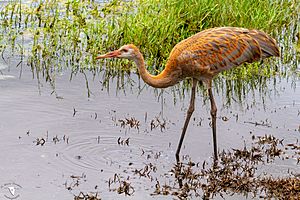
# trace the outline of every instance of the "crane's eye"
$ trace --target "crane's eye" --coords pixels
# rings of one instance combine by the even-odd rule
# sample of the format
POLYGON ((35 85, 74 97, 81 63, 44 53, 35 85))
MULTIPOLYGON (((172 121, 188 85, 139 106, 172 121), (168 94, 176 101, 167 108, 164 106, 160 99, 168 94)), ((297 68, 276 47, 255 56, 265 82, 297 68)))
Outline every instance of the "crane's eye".
POLYGON ((121 52, 126 53, 128 52, 128 49, 122 49, 121 52))

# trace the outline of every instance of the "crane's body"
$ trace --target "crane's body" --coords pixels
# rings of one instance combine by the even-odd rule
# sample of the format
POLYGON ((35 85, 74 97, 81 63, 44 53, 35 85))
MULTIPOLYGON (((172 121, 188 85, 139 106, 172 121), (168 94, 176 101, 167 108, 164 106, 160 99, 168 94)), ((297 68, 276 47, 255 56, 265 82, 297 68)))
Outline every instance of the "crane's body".
POLYGON ((191 77, 204 81, 211 80, 214 76, 220 72, 241 64, 245 62, 252 62, 274 55, 278 56, 279 52, 275 40, 270 37, 261 31, 244 29, 245 28, 222 27, 220 28, 215 28, 206 30, 198 33, 178 43, 171 52, 165 69, 169 73, 175 69, 181 72, 181 77, 177 77, 180 79, 191 77))
POLYGON ((216 114, 217 110, 211 88, 211 83, 214 76, 223 71, 242 64, 246 62, 249 63, 263 59, 272 56, 279 56, 279 49, 275 40, 262 31, 256 30, 251 30, 243 28, 229 27, 222 27, 218 28, 213 28, 202 31, 178 43, 171 52, 165 67, 163 71, 156 76, 150 74, 146 69, 143 56, 135 45, 131 44, 123 46, 119 49, 97 57, 97 59, 108 58, 125 58, 135 61, 142 79, 148 84, 157 88, 165 88, 171 86, 188 77, 193 79, 192 93, 189 107, 179 143, 176 154, 177 162, 179 159, 179 155, 184 136, 191 116, 194 110, 195 91, 198 81, 204 82, 207 87, 211 104, 212 126, 214 150, 214 156, 217 160, 216 127, 216 114))

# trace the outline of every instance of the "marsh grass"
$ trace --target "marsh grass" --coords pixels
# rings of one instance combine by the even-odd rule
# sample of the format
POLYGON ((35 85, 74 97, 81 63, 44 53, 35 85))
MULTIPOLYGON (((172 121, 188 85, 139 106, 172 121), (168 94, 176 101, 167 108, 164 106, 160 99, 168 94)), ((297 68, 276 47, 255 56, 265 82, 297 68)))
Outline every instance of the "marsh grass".
MULTIPOLYGON (((0 13, 0 50, 3 52, 8 50, 25 59, 37 78, 44 76, 49 81, 55 81, 56 72, 66 68, 71 68, 74 73, 90 70, 97 74, 105 66, 106 71, 104 79, 104 85, 113 77, 123 77, 134 69, 132 63, 127 61, 102 61, 96 62, 95 57, 98 53, 102 53, 118 48, 123 44, 132 43, 138 45, 145 56, 149 71, 154 74, 159 73, 163 68, 170 51, 176 43, 200 31, 211 27, 224 26, 236 26, 260 29, 279 39, 283 35, 287 34, 293 37, 294 33, 281 33, 284 30, 298 29, 299 21, 300 2, 296 0, 213 0, 189 0, 185 1, 171 0, 143 0, 127 1, 113 0, 106 3, 98 3, 92 0, 56 0, 52 1, 44 0, 34 0, 29 3, 23 3, 19 0, 2 5, 0 13)), ((283 62, 288 62, 294 58, 289 56, 291 51, 282 53, 282 61, 267 61, 263 64, 259 63, 249 64, 221 74, 222 79, 215 79, 218 90, 222 90, 224 86, 241 94, 254 87, 257 83, 264 84, 266 80, 279 74, 286 75, 286 69, 279 66, 283 62), (246 90, 240 80, 250 84, 246 90)), ((188 86, 190 82, 186 81, 184 86, 188 86)))

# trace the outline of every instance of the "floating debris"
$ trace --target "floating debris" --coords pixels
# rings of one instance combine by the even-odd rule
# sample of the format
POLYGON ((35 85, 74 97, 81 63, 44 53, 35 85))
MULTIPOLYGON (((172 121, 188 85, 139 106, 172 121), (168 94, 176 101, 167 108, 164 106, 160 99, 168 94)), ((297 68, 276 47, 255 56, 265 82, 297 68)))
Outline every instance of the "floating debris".
POLYGON ((82 156, 78 155, 74 157, 76 158, 74 159, 81 160, 82 158, 82 156))
POLYGON ((43 138, 36 138, 36 142, 35 140, 36 144, 37 145, 41 145, 42 147, 45 143, 47 141, 43 138))
POLYGON ((144 168, 137 170, 139 169, 135 169, 133 172, 141 177, 145 177, 150 179, 151 181, 155 179, 150 175, 153 171, 155 173, 157 171, 157 167, 155 166, 151 163, 148 164, 147 163, 144 167, 144 168))
POLYGON ((117 189, 117 192, 120 194, 124 193, 126 195, 131 196, 135 191, 134 189, 129 182, 125 181, 122 181, 120 185, 117 189))
POLYGON ((155 183, 155 187, 156 189, 154 193, 156 194, 167 195, 171 192, 170 191, 171 187, 165 184, 162 186, 161 186, 159 181, 157 181, 156 185, 155 183))
POLYGON ((224 115, 221 119, 226 122, 227 120, 228 122, 229 118, 225 116, 224 115))
POLYGON ((120 124, 121 128, 126 128, 124 127, 129 126, 130 128, 134 128, 139 129, 140 123, 141 122, 133 117, 129 117, 131 118, 119 119, 118 121, 120 124))
POLYGON ((100 199, 102 198, 98 197, 98 193, 92 194, 94 193, 88 193, 84 194, 83 192, 80 192, 79 195, 75 196, 77 195, 74 196, 74 200, 102 200, 100 199))
MULTIPOLYGON (((288 158, 284 149, 294 150, 297 154, 299 159, 300 151, 299 144, 290 144, 284 145, 283 140, 278 139, 271 135, 264 135, 266 136, 252 137, 253 141, 252 146, 248 149, 246 145, 241 149, 233 149, 229 151, 223 151, 219 153, 219 160, 210 165, 205 161, 202 163, 195 163, 190 160, 186 163, 177 163, 170 171, 171 175, 175 178, 174 182, 169 181, 170 184, 161 185, 158 180, 155 186, 155 190, 152 195, 173 195, 180 199, 185 199, 189 197, 195 197, 205 199, 213 198, 218 195, 223 198, 225 194, 228 195, 241 194, 247 196, 251 194, 255 197, 269 199, 273 198, 280 199, 299 199, 300 195, 300 176, 297 172, 295 173, 288 171, 289 176, 281 177, 275 177, 265 172, 257 174, 258 166, 266 163, 270 163, 274 162, 275 158, 288 158)), ((189 158, 184 156, 184 160, 189 158)))
POLYGON ((130 138, 125 139, 121 139, 121 137, 119 137, 117 141, 118 144, 121 145, 125 145, 129 146, 129 140, 130 138))
MULTIPOLYGON (((45 138, 43 137, 39 137, 34 140, 36 141, 32 141, 37 144, 35 145, 39 145, 43 146, 45 144, 47 143, 45 142, 49 143, 49 134, 47 130, 46 136, 45 138)), ((66 135, 62 135, 64 136, 60 138, 60 137, 57 136, 59 135, 56 135, 52 137, 52 141, 55 145, 56 144, 61 141, 66 142, 64 143, 69 144, 69 137, 66 135)), ((29 135, 29 132, 26 134, 29 135)), ((20 136, 19 139, 21 138, 20 136)))
POLYGON ((110 192, 111 191, 115 191, 119 194, 123 194, 124 193, 127 197, 127 195, 130 196, 135 192, 134 188, 128 180, 129 180, 129 176, 126 180, 122 180, 122 178, 124 178, 117 174, 114 174, 114 176, 111 180, 111 177, 108 182, 110 192), (113 188, 111 187, 114 185, 116 185, 117 183, 117 187, 113 188))
POLYGON ((166 120, 164 119, 161 120, 157 117, 154 118, 156 119, 152 119, 150 123, 150 130, 152 131, 153 129, 160 128, 160 131, 163 132, 163 130, 167 129, 166 128, 166 120))
POLYGON ((73 109, 73 116, 74 118, 77 112, 78 112, 75 108, 74 106, 73 109))
POLYGON ((271 123, 267 120, 269 119, 264 120, 266 121, 256 122, 248 121, 244 121, 244 123, 253 124, 256 126, 259 126, 272 127, 271 123))
POLYGON ((54 136, 52 140, 55 144, 60 141, 57 135, 55 137, 54 136))
POLYGON ((69 184, 67 180, 64 184, 64 185, 67 190, 72 190, 80 185, 80 181, 82 181, 86 182, 86 176, 83 172, 82 175, 78 176, 79 175, 72 175, 70 176, 71 180, 71 181, 69 184))
POLYGON ((69 143, 69 137, 65 135, 63 137, 63 141, 67 143, 68 145, 69 143))
POLYGON ((264 196, 260 194, 260 198, 261 197, 268 199, 276 197, 280 199, 299 199, 300 197, 300 177, 293 177, 277 178, 267 177, 260 180, 259 181, 259 185, 261 189, 265 194, 264 196))

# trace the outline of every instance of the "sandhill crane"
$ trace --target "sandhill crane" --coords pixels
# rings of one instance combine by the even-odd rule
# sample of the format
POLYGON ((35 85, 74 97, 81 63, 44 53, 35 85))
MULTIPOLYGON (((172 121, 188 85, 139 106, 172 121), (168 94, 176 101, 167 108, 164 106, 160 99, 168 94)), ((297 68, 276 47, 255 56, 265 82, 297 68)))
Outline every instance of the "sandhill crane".
POLYGON ((111 58, 125 58, 134 61, 138 68, 140 75, 145 82, 151 86, 157 88, 165 88, 171 86, 188 77, 192 78, 192 87, 190 103, 176 153, 176 158, 179 162, 179 155, 183 140, 191 117, 194 110, 196 88, 198 81, 202 81, 207 87, 211 105, 211 113, 214 155, 214 159, 217 160, 216 116, 217 110, 211 87, 213 78, 220 72, 227 70, 246 62, 249 63, 273 56, 279 56, 279 48, 275 40, 262 31, 251 29, 232 27, 220 27, 218 28, 213 28, 202 31, 180 42, 173 48, 163 71, 159 74, 155 76, 150 74, 145 67, 144 59, 142 54, 136 46, 132 44, 125 45, 117 50, 96 57, 96 59, 111 58))

